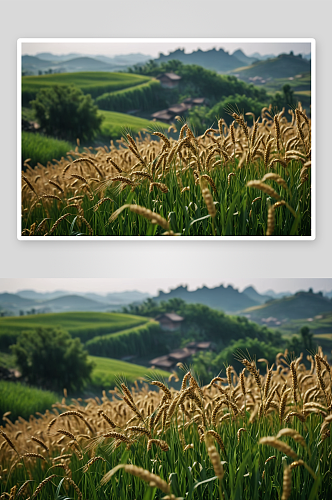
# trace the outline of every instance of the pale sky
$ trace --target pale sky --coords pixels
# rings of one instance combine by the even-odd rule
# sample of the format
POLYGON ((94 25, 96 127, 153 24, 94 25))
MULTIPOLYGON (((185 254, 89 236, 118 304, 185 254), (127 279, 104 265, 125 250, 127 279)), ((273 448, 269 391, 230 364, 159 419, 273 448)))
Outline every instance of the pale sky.
POLYGON ((224 284, 224 286, 230 284, 241 291, 251 284, 260 294, 272 288, 275 292, 295 292, 301 290, 307 290, 311 287, 315 292, 320 291, 332 291, 332 278, 299 278, 295 279, 287 278, 271 278, 233 279, 225 277, 224 279, 208 278, 182 278, 176 279, 172 278, 130 279, 109 279, 79 278, 75 279, 57 278, 14 279, 0 278, 0 293, 8 292, 13 293, 25 289, 32 289, 36 291, 47 291, 64 290, 70 292, 92 292, 103 294, 114 292, 128 291, 136 290, 156 295, 159 289, 166 292, 180 285, 188 285, 188 290, 194 290, 204 285, 211 288, 224 284))
POLYGON ((121 39, 117 39, 117 41, 105 43, 97 39, 92 39, 87 43, 62 41, 59 39, 51 43, 37 42, 22 43, 22 55, 35 55, 42 52, 50 52, 54 54, 61 55, 72 53, 79 53, 87 55, 100 55, 111 56, 133 53, 140 53, 151 56, 154 58, 158 57, 159 53, 168 54, 178 48, 184 48, 186 53, 190 53, 199 48, 204 51, 210 50, 214 47, 223 49, 232 54, 236 49, 242 49, 247 56, 257 52, 263 55, 271 53, 277 55, 281 53, 289 53, 292 49, 295 55, 300 53, 307 54, 311 52, 311 47, 310 43, 295 42, 279 43, 265 41, 260 43, 234 42, 218 42, 219 39, 195 42, 189 42, 187 38, 182 41, 167 41, 157 42, 152 39, 144 39, 144 42, 135 40, 135 42, 129 40, 125 43, 121 39))

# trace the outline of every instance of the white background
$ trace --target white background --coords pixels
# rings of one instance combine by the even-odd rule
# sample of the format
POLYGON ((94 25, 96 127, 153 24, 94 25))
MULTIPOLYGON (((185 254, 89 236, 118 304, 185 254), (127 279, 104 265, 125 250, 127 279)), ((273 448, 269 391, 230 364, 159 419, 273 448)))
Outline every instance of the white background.
POLYGON ((11 0, 2 2, 1 51, 1 101, 0 136, 2 140, 1 151, 0 234, 1 241, 0 278, 72 277, 117 278, 175 278, 180 281, 193 276, 197 278, 213 277, 221 281, 238 277, 332 277, 332 239, 331 230, 332 176, 331 143, 332 122, 331 97, 332 93, 330 3, 326 1, 269 0, 261 1, 182 1, 178 0, 104 1, 64 0, 50 1, 11 0), (194 38, 213 37, 254 37, 315 38, 317 55, 317 223, 315 241, 150 241, 45 241, 25 242, 16 240, 16 40, 27 37, 100 38, 123 37, 190 37, 194 38))

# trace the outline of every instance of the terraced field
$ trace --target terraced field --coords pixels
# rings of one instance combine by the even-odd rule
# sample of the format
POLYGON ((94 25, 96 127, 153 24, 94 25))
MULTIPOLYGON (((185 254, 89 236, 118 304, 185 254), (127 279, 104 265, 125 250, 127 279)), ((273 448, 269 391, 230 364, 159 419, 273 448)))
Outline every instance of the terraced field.
POLYGON ((89 94, 94 98, 108 92, 113 92, 137 86, 152 80, 150 77, 134 74, 110 72, 79 72, 75 73, 67 73, 33 76, 26 76, 22 77, 22 94, 23 102, 26 103, 30 100, 34 99, 39 90, 46 87, 51 87, 55 85, 74 85, 80 88, 84 93, 89 94))
POLYGON ((18 317, 8 317, 0 318, 0 349, 4 350, 11 344, 15 343, 16 339, 22 331, 31 330, 38 328, 60 327, 67 331, 74 337, 79 337, 83 343, 94 337, 118 332, 145 324, 151 319, 131 315, 116 313, 80 312, 69 312, 67 313, 58 313, 42 314, 18 317))

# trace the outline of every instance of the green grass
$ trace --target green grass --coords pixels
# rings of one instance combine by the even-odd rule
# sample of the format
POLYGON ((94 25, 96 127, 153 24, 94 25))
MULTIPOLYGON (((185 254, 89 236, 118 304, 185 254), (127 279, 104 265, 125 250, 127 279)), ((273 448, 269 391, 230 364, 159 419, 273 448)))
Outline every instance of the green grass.
POLYGON ((0 381, 0 415, 2 416, 5 412, 10 411, 11 413, 9 418, 13 421, 17 419, 20 416, 25 419, 29 419, 29 416, 34 414, 37 412, 45 412, 46 409, 51 409, 52 404, 59 400, 59 396, 52 392, 30 387, 18 382, 0 381))
POLYGON ((159 343, 159 350, 160 348, 160 338, 161 330, 158 322, 152 320, 144 324, 112 334, 100 336, 96 336, 86 343, 86 347, 90 354, 101 356, 106 356, 114 358, 122 358, 128 355, 142 356, 153 355, 154 350, 159 343))
POLYGON ((0 348, 3 350, 15 342, 21 331, 31 330, 39 327, 46 328, 51 328, 60 327, 67 331, 74 337, 79 337, 83 343, 96 336, 114 333, 141 325, 147 323, 151 319, 119 313, 78 312, 69 312, 67 313, 54 313, 17 317, 8 317, 0 318, 0 348))
MULTIPOLYGON (((54 464, 52 458, 61 454, 71 454, 67 463, 71 471, 71 478, 80 489, 83 499, 98 500, 159 500, 165 497, 165 493, 140 477, 136 477, 118 467, 110 475, 109 480, 101 487, 101 478, 119 464, 132 464, 155 474, 167 482, 174 497, 193 500, 278 500, 285 498, 292 500, 323 500, 331 498, 332 491, 331 464, 330 458, 332 438, 328 433, 322 440, 321 428, 324 418, 321 412, 309 412, 304 423, 294 417, 287 421, 280 421, 278 408, 271 408, 268 414, 257 415, 258 408, 248 404, 241 413, 236 413, 230 408, 220 409, 215 423, 210 420, 208 407, 216 408, 216 402, 211 396, 210 389, 203 388, 201 403, 205 409, 200 411, 197 404, 195 410, 183 416, 177 408, 167 423, 155 422, 149 428, 154 439, 167 441, 169 449, 164 451, 154 444, 147 450, 147 435, 140 433, 129 433, 127 426, 138 425, 144 427, 137 418, 133 424, 130 406, 116 397, 113 401, 104 400, 102 404, 90 399, 89 408, 74 401, 74 406, 58 406, 60 413, 75 409, 89 416, 89 421, 99 439, 95 441, 93 452, 88 452, 87 441, 77 439, 81 457, 70 444, 69 439, 62 438, 62 452, 53 440, 49 453, 44 454, 45 460, 32 460, 24 462, 24 467, 13 467, 9 475, 8 471, 15 459, 5 448, 2 454, 3 480, 0 486, 0 492, 8 492, 15 484, 19 488, 25 481, 30 480, 29 489, 32 496, 42 480, 54 474, 53 480, 44 484, 37 497, 43 500, 57 498, 66 493, 66 498, 78 498, 77 492, 72 488, 66 491, 63 481, 64 471, 50 468, 54 464), (121 443, 109 436, 104 440, 100 439, 102 432, 99 410, 103 410, 117 422, 121 422, 121 433, 131 437, 130 443, 121 443), (259 441, 262 437, 275 437, 285 426, 297 432, 295 439, 284 435, 278 440, 285 445, 283 451, 259 441), (291 495, 286 497, 283 477, 285 468, 298 459, 303 460, 291 472, 291 495), (202 422, 201 412, 205 417, 200 429, 204 431, 212 430, 218 434, 219 444, 212 439, 207 443, 200 436, 198 425, 202 422), (82 468, 94 456, 103 457, 86 469, 82 468), (216 478, 217 467, 222 462, 222 478, 216 478), (207 449, 212 444, 215 455, 214 463, 207 449), (221 416, 229 411, 231 416, 221 421, 221 416), (189 443, 192 447, 184 450, 189 443), (244 431, 238 435, 240 427, 244 431), (195 413, 195 422, 191 417, 195 413)), ((144 409, 144 415, 156 415, 158 410, 147 410, 149 398, 145 390, 134 394, 134 402, 144 409)), ((31 431, 36 435, 47 436, 47 419, 42 422, 31 422, 31 431)), ((76 423, 74 416, 67 416, 72 432, 78 426, 88 432, 82 422, 76 423)), ((286 414, 296 407, 290 394, 286 414)), ((259 404, 260 398, 251 379, 251 390, 259 404)), ((17 445, 21 452, 25 441, 17 441, 17 445)), ((17 430, 9 428, 10 435, 14 436, 17 430)), ((243 395, 238 390, 237 405, 243 395)), ((199 392, 195 389, 196 400, 200 401, 199 392)), ((314 403, 324 406, 318 397, 314 403)), ((302 396, 298 406, 298 412, 302 407, 302 396)), ((329 409, 324 414, 331 414, 329 409)), ((326 429, 332 425, 328 422, 326 429)))
POLYGON ((115 112, 111 111, 100 110, 98 113, 104 117, 101 127, 101 135, 106 139, 116 139, 120 138, 123 134, 123 129, 130 129, 135 135, 142 131, 147 130, 150 126, 166 129, 168 128, 168 125, 160 122, 153 122, 143 118, 132 116, 128 114, 115 112))
POLYGON ((15 368, 15 358, 12 354, 4 352, 0 352, 0 367, 3 367, 9 369, 15 368))
MULTIPOLYGON (((168 185, 169 191, 165 194, 155 188, 149 193, 149 180, 140 180, 139 186, 132 192, 130 186, 121 191, 116 187, 106 190, 104 196, 112 198, 94 212, 93 208, 100 198, 97 194, 91 200, 86 195, 81 202, 85 217, 93 229, 93 236, 160 236, 166 231, 162 228, 125 208, 114 221, 110 222, 110 215, 123 205, 134 203, 156 212, 170 222, 171 229, 177 234, 185 236, 239 236, 264 236, 267 230, 269 197, 260 191, 246 186, 248 179, 260 179, 265 173, 263 164, 259 161, 239 170, 234 166, 231 170, 237 173, 228 185, 229 170, 222 168, 209 172, 218 190, 217 195, 213 195, 217 213, 213 222, 210 216, 199 185, 195 183, 195 179, 190 170, 177 176, 174 167, 158 181, 168 185), (259 196, 263 197, 261 201, 252 205, 252 201, 259 196), (189 186, 190 191, 182 193, 182 186, 189 186)), ((278 186, 281 197, 297 212, 296 219, 287 207, 281 207, 275 211, 275 221, 274 236, 311 235, 311 225, 310 206, 308 202, 310 187, 310 168, 308 182, 300 186, 297 182, 302 166, 299 162, 292 162, 288 168, 288 190, 278 186)), ((22 230, 29 229, 35 221, 37 225, 46 217, 50 217, 42 231, 47 232, 59 217, 64 214, 64 203, 54 202, 49 207, 37 206, 23 214, 22 223, 22 230)), ((75 209, 69 209, 70 216, 58 226, 52 235, 61 236, 90 235, 85 225, 79 225, 75 209)), ((286 177, 283 167, 279 166, 273 170, 282 177, 286 177)))
POLYGON ((52 162, 54 160, 59 160, 63 157, 66 157, 68 152, 74 149, 76 147, 69 142, 45 136, 35 132, 28 132, 22 131, 22 166, 24 161, 30 158, 29 165, 33 167, 40 163, 46 166, 48 162, 52 162))
POLYGON ((161 377, 167 378, 171 373, 161 370, 156 370, 152 372, 151 369, 141 366, 119 360, 96 356, 89 356, 89 360, 95 364, 92 374, 92 385, 105 390, 113 389, 119 377, 124 378, 128 383, 132 384, 137 380, 145 377, 150 373, 156 374, 161 377))
POLYGON ((22 96, 24 105, 28 105, 29 101, 35 98, 37 92, 43 88, 51 87, 55 85, 75 85, 81 89, 84 93, 89 94, 94 98, 108 92, 113 92, 132 87, 150 81, 150 77, 134 74, 110 72, 78 72, 74 73, 68 73, 34 76, 26 76, 22 77, 22 96))

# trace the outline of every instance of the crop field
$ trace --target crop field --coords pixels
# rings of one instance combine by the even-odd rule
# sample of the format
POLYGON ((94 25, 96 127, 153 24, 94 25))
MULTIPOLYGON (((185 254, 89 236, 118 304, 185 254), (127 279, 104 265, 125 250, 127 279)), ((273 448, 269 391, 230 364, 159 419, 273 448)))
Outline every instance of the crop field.
POLYGON ((1 416, 10 410, 10 418, 13 422, 19 417, 29 420, 29 416, 38 412, 45 412, 46 409, 51 409, 53 404, 57 402, 59 398, 55 393, 27 386, 17 382, 0 380, 0 391, 1 395, 0 402, 0 410, 1 416))
POLYGON ((74 337, 79 337, 83 343, 94 337, 118 332, 149 323, 151 319, 138 316, 116 313, 80 312, 69 312, 67 313, 60 313, 38 314, 28 316, 16 317, 6 317, 0 318, 0 347, 3 349, 14 343, 21 332, 38 328, 53 328, 60 327, 67 331, 74 337))
POLYGON ((234 120, 228 127, 223 120, 218 120, 218 128, 210 128, 197 138, 186 122, 182 124, 178 139, 173 139, 158 130, 144 137, 139 133, 135 141, 129 133, 115 144, 98 148, 94 151, 85 147, 83 154, 77 148, 69 153, 66 159, 32 169, 26 161, 26 170, 22 175, 22 236, 28 236, 267 236, 311 236, 311 122, 300 106, 286 117, 284 111, 274 114, 272 109, 265 108, 250 128, 246 120, 253 119, 233 110, 228 110, 234 120))
POLYGON ((157 390, 152 392, 148 386, 130 388, 122 381, 115 390, 104 392, 101 400, 91 398, 85 401, 74 399, 68 405, 64 400, 38 418, 20 419, 13 424, 8 423, 0 429, 1 492, 4 498, 53 498, 150 500, 159 499, 280 500, 311 500, 332 498, 331 457, 331 426, 332 418, 331 367, 320 349, 315 356, 290 360, 286 352, 278 354, 273 365, 260 373, 254 360, 247 358, 244 353, 237 353, 244 369, 238 373, 229 365, 223 377, 217 376, 206 386, 201 386, 193 373, 185 370, 180 391, 170 388, 166 381, 150 380, 157 390))
POLYGON ((68 151, 72 150, 74 146, 70 143, 68 141, 60 140, 33 132, 22 131, 22 165, 27 158, 30 158, 29 164, 34 168, 38 163, 46 165, 49 160, 59 160, 67 155, 68 151))
MULTIPOLYGON (((29 416, 38 412, 44 412, 48 409, 51 409, 53 404, 60 400, 59 395, 53 392, 28 386, 20 382, 15 381, 6 381, 0 380, 0 416, 10 411, 9 419, 14 422, 19 416, 29 420, 29 416)), ((96 356, 88 356, 88 360, 93 362, 94 366, 91 376, 91 380, 88 385, 87 390, 98 394, 101 390, 114 388, 120 379, 132 384, 136 381, 144 380, 150 374, 160 377, 169 377, 170 373, 162 370, 155 370, 152 372, 150 368, 119 360, 96 356)), ((12 356, 0 352, 0 365, 4 366, 3 362, 5 357, 7 357, 7 367, 12 368, 16 365, 12 356)))
POLYGON ((141 131, 146 130, 147 132, 152 125, 157 126, 163 129, 167 130, 168 126, 160 122, 152 122, 146 119, 134 116, 128 114, 115 112, 111 111, 100 110, 98 114, 103 115, 104 119, 101 125, 101 135, 105 138, 121 138, 124 129, 129 129, 136 135, 141 131))
POLYGON ((152 80, 150 77, 134 74, 110 72, 78 72, 74 73, 67 73, 22 77, 22 97, 24 105, 27 105, 30 100, 34 99, 39 90, 56 85, 74 85, 80 88, 84 93, 89 94, 94 98, 106 93, 113 92, 143 84, 152 80))
MULTIPOLYGON (((145 379, 151 370, 151 369, 138 365, 119 360, 96 356, 89 356, 89 361, 91 361, 95 364, 91 377, 92 381, 92 385, 104 389, 114 388, 120 377, 124 379, 131 384, 140 379, 145 379)), ((154 376, 163 377, 169 377, 169 373, 162 370, 154 370, 153 372, 154 376)))
MULTIPOLYGON (((35 132, 29 132, 22 131, 22 166, 25 160, 29 158, 29 164, 32 168, 39 164, 46 165, 50 162, 57 161, 66 156, 76 146, 66 141, 45 136, 35 132)), ((104 119, 101 125, 100 133, 96 139, 99 142, 103 141, 108 143, 110 138, 114 139, 120 139, 124 129, 129 129, 135 134, 144 130, 148 131, 151 126, 157 126, 165 130, 168 126, 160 122, 152 122, 146 119, 123 113, 101 110, 97 113, 102 115, 104 119)), ((29 116, 30 121, 34 119, 34 116, 29 116)), ((25 108, 27 110, 31 113, 31 109, 25 108)))

